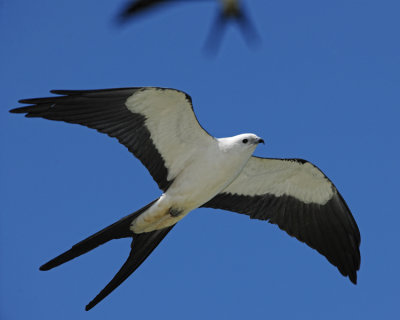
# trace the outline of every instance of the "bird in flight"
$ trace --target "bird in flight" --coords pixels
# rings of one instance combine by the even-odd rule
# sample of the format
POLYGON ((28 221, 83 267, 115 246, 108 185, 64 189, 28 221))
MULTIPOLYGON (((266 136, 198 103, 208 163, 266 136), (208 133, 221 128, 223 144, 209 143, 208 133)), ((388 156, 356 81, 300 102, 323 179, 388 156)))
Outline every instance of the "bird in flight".
POLYGON ((128 237, 132 238, 131 251, 126 261, 114 277, 86 307, 88 311, 101 301, 133 273, 177 223, 191 211, 200 207, 222 209, 248 215, 251 219, 267 220, 316 250, 355 284, 360 264, 360 232, 348 207, 333 183, 314 165, 307 161, 299 159, 277 159, 256 157, 252 155, 258 144, 265 142, 255 134, 247 133, 225 138, 216 138, 208 134, 199 124, 193 110, 191 97, 180 90, 151 87, 78 91, 56 90, 50 92, 59 95, 46 98, 26 99, 19 102, 30 105, 9 110, 13 113, 23 113, 27 118, 36 117, 84 125, 115 138, 141 161, 163 192, 160 197, 138 210, 76 244, 70 249, 41 266, 39 270, 49 270, 81 255, 111 240, 128 237))
MULTIPOLYGON (((214 52, 220 42, 227 23, 231 21, 237 22, 242 32, 245 39, 250 46, 259 42, 260 38, 247 13, 240 0, 219 0, 221 9, 218 12, 214 23, 211 29, 204 48, 214 52)), ((187 3, 193 1, 205 1, 203 0, 192 0, 188 1, 170 0, 137 0, 135 1, 131 1, 120 14, 118 18, 120 22, 124 22, 136 16, 153 8, 157 8, 164 4, 180 3, 184 2, 187 3)))

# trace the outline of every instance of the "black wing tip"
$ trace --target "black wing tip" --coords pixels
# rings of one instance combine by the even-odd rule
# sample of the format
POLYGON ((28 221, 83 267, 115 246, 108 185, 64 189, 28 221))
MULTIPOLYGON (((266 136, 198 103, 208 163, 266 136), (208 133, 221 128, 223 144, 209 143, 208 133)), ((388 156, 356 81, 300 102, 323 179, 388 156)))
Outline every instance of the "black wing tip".
MULTIPOLYGON (((26 113, 26 111, 24 109, 27 107, 17 107, 19 108, 14 108, 9 110, 9 112, 15 114, 26 113)), ((21 102, 23 101, 21 100, 17 102, 21 103, 25 103, 23 102, 21 102)))
MULTIPOLYGON (((25 106, 14 108, 9 110, 10 113, 19 114, 23 113, 27 114, 24 116, 29 117, 33 117, 29 113, 34 110, 37 110, 38 105, 44 101, 48 99, 46 98, 29 98, 25 99, 22 99, 18 100, 18 103, 25 104, 29 104, 29 106, 25 106)), ((52 90, 49 92, 53 93, 57 93, 62 90, 52 90)))
POLYGON ((355 272, 351 272, 348 276, 351 282, 355 285, 357 285, 357 271, 353 271, 355 272))
POLYGON ((357 285, 357 272, 359 269, 360 268, 356 268, 351 270, 347 270, 343 269, 343 267, 336 266, 339 272, 345 277, 349 279, 352 284, 357 285))
POLYGON ((41 112, 48 110, 50 108, 46 105, 43 105, 33 104, 38 102, 27 101, 29 100, 21 100, 18 102, 23 103, 28 103, 32 105, 20 107, 9 110, 10 113, 17 114, 25 114, 25 117, 29 118, 40 117, 41 112))
MULTIPOLYGON (((20 107, 9 110, 10 113, 15 114, 23 114, 28 118, 39 117, 37 116, 35 111, 42 111, 42 108, 37 109, 37 105, 32 105, 28 106, 20 107)), ((28 102, 24 102, 20 101, 20 103, 30 103, 28 102)))
MULTIPOLYGON (((18 100, 19 103, 28 104, 36 104, 39 102, 40 102, 45 99, 47 100, 47 98, 25 98, 27 99, 22 99, 18 100)), ((54 94, 65 95, 68 93, 72 93, 75 91, 71 90, 50 90, 49 92, 54 94)), ((21 108, 16 108, 16 109, 20 109, 21 108)), ((11 109, 14 110, 16 110, 15 109, 11 109)), ((10 111, 11 113, 11 110, 10 111)))

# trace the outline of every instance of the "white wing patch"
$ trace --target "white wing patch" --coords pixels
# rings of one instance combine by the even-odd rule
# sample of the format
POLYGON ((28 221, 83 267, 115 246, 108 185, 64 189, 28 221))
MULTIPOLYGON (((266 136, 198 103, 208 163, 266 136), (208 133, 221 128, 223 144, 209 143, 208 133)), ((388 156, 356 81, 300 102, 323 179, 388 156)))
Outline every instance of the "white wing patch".
POLYGON ((146 117, 145 124, 149 131, 154 144, 160 153, 168 170, 168 180, 172 180, 178 175, 181 170, 187 166, 187 162, 191 160, 197 150, 206 145, 208 146, 213 142, 213 138, 204 131, 199 124, 193 112, 191 103, 183 92, 171 89, 149 88, 144 88, 127 99, 126 106, 131 112, 141 114, 146 117))
POLYGON ((246 165, 241 173, 223 192, 226 193, 251 196, 267 194, 271 194, 277 197, 285 195, 291 196, 307 204, 312 203, 323 205, 329 201, 337 191, 333 185, 320 170, 308 162, 303 163, 292 160, 274 159, 268 159, 252 157, 246 165))

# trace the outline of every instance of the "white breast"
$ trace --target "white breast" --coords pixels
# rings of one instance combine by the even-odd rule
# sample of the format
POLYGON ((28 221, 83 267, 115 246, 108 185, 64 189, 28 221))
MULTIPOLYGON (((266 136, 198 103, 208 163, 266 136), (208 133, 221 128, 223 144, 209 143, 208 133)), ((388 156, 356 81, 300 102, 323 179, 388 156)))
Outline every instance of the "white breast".
POLYGON ((239 174, 251 156, 251 152, 229 152, 229 150, 222 150, 217 140, 214 145, 205 149, 199 148, 193 156, 187 160, 184 167, 175 178, 174 182, 153 206, 135 220, 132 230, 137 233, 140 232, 147 232, 166 227, 174 224, 181 219, 192 210, 197 208, 211 199, 217 194, 228 186, 239 174), (178 217, 172 217, 169 212, 171 208, 183 211, 178 217))

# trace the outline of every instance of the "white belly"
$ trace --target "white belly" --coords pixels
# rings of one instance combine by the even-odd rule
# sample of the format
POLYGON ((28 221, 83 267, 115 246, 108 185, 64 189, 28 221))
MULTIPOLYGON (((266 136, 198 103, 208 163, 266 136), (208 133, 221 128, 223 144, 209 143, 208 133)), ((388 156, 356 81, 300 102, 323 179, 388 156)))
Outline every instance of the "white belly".
POLYGON ((250 157, 250 155, 245 155, 242 157, 232 157, 228 154, 221 153, 218 157, 207 157, 207 155, 199 156, 193 161, 181 172, 175 177, 174 181, 167 191, 158 200, 155 204, 137 218, 131 226, 131 230, 136 233, 149 232, 167 227, 176 223, 194 209, 199 207, 210 200, 217 194, 224 189, 238 176, 250 157), (174 216, 171 212, 175 213, 179 211, 179 215, 174 216))

